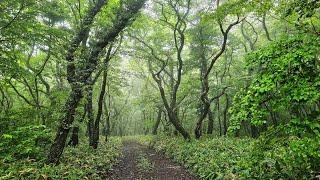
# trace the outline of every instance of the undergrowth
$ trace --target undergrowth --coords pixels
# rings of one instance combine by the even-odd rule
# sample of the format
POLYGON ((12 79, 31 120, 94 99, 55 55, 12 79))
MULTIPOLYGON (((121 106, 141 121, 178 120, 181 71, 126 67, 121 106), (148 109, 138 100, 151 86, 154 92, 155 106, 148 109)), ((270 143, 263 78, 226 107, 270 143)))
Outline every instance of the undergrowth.
POLYGON ((150 171, 154 168, 154 164, 150 162, 147 156, 145 156, 147 155, 143 153, 139 153, 139 155, 137 159, 137 167, 141 170, 146 172, 150 171))
MULTIPOLYGON (((320 151, 319 149, 320 141, 312 143, 304 138, 300 139, 296 137, 291 137, 290 139, 276 138, 272 141, 266 142, 262 135, 260 139, 245 139, 226 137, 205 137, 200 140, 191 140, 191 142, 185 142, 182 138, 162 136, 154 137, 150 136, 139 137, 139 141, 152 147, 158 151, 164 152, 165 154, 192 171, 202 179, 291 179, 309 179, 316 178, 320 171, 315 171, 314 168, 320 170, 319 161, 320 151)), ((265 136, 270 136, 270 134, 266 134, 265 136)))
POLYGON ((121 156, 121 148, 122 144, 120 138, 115 138, 111 137, 108 142, 100 141, 98 148, 95 150, 88 146, 86 139, 81 139, 79 144, 76 148, 70 147, 66 147, 60 162, 57 166, 47 165, 45 163, 46 151, 48 148, 49 143, 50 131, 43 126, 35 127, 31 126, 17 129, 9 134, 3 134, 0 138, 0 152, 1 156, 0 161, 0 179, 100 179, 100 174, 107 172, 116 161, 117 157, 121 156))

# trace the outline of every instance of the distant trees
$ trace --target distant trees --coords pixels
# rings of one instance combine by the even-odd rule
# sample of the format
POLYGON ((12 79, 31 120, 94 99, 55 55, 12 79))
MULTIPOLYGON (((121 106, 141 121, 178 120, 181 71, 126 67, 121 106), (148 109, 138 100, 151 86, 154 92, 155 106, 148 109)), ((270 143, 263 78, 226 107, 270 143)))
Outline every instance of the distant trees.
MULTIPOLYGON (((178 130, 187 140, 189 131, 193 129, 196 138, 200 138, 205 130, 209 134, 226 135, 231 122, 229 108, 234 106, 233 98, 239 89, 249 87, 255 74, 255 68, 247 69, 245 59, 247 53, 255 51, 264 44, 273 41, 282 33, 274 31, 275 25, 268 24, 278 20, 268 16, 281 6, 288 6, 292 3, 282 2, 278 5, 267 3, 259 3, 248 1, 217 2, 203 7, 190 3, 190 8, 187 8, 185 2, 179 1, 157 1, 150 4, 148 11, 153 10, 154 14, 146 13, 138 21, 130 31, 128 36, 129 42, 126 47, 130 47, 129 54, 140 63, 144 60, 143 67, 148 71, 150 76, 146 75, 140 79, 147 80, 151 77, 157 85, 159 92, 157 96, 161 99, 166 111, 163 122, 167 117, 176 130, 180 125, 186 130, 178 130), (179 118, 179 126, 175 126, 175 118, 169 117, 169 113, 179 118), (184 19, 185 11, 191 9, 188 15, 184 19), (208 117, 207 126, 202 122, 208 117), (197 122, 194 121, 196 112, 198 113, 197 122), (150 26, 144 27, 146 21, 150 26), (187 25, 185 30, 181 23, 187 25), (175 104, 174 97, 178 99, 175 104), (183 51, 178 51, 181 46, 183 51), (193 78, 198 75, 199 79, 193 78), (174 87, 178 87, 177 92, 174 87), (181 77, 179 82, 179 73, 181 77)), ((241 127, 241 135, 249 135, 257 138, 261 132, 266 130, 268 126, 260 127, 242 120, 241 127)), ((275 124, 279 124, 279 113, 274 111, 275 106, 271 103, 264 101, 263 106, 270 115, 269 119, 275 124)), ((277 30, 286 31, 289 27, 284 24, 277 30)), ((154 106, 154 112, 158 109, 154 106)), ((165 126, 165 122, 160 125, 165 126)), ((278 13, 273 15, 280 16, 278 13)))
POLYGON ((159 50, 154 47, 159 45, 157 44, 151 44, 143 39, 143 37, 139 37, 135 35, 130 35, 133 39, 142 44, 143 47, 142 52, 147 52, 146 57, 148 69, 153 79, 156 83, 167 115, 169 120, 175 128, 186 140, 191 138, 189 134, 182 125, 178 115, 179 103, 177 99, 177 95, 182 78, 182 74, 184 61, 183 52, 185 45, 186 37, 185 33, 187 29, 187 20, 190 10, 191 2, 190 0, 185 2, 179 1, 172 1, 156 2, 157 8, 160 8, 161 13, 159 19, 159 23, 163 26, 163 30, 171 30, 168 34, 172 35, 172 41, 166 45, 168 49, 159 50), (175 19, 173 21, 171 16, 175 19))

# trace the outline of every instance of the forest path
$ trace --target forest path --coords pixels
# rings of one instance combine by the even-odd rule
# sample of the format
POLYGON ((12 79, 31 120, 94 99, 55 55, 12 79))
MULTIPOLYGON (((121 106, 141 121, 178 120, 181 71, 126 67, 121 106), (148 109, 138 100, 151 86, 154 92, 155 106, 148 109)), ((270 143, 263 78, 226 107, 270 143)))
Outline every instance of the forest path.
POLYGON ((123 156, 120 160, 118 164, 113 167, 110 171, 106 173, 104 179, 119 180, 140 180, 144 179, 153 180, 195 180, 200 179, 190 173, 183 167, 174 163, 169 159, 162 154, 155 151, 147 147, 140 144, 136 141, 132 140, 127 140, 123 142, 123 156))

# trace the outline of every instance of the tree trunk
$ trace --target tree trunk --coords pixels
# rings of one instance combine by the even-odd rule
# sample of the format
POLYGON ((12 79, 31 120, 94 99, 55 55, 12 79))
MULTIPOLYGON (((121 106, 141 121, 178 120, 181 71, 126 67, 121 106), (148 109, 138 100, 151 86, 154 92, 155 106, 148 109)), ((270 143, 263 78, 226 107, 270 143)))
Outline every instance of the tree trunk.
POLYGON ((213 114, 211 110, 212 109, 209 109, 208 114, 208 125, 207 134, 213 134, 213 127, 214 123, 213 114))
MULTIPOLYGON (((221 48, 211 59, 209 65, 207 64, 208 58, 207 60, 204 53, 202 53, 201 62, 202 63, 201 70, 201 77, 200 75, 202 86, 201 96, 200 98, 203 104, 204 110, 203 109, 203 114, 201 115, 200 116, 195 129, 195 134, 196 138, 200 138, 202 134, 201 130, 202 128, 202 123, 206 116, 210 108, 211 99, 210 102, 208 96, 209 89, 209 85, 208 78, 213 66, 226 49, 228 37, 228 34, 232 27, 236 25, 240 22, 239 19, 235 22, 230 24, 226 30, 223 30, 222 25, 223 24, 219 23, 220 29, 223 36, 223 41, 221 47, 221 48)), ((218 114, 220 126, 220 129, 221 129, 221 125, 219 114, 218 114)), ((219 5, 219 1, 217 1, 217 8, 219 5)), ((220 135, 221 134, 221 130, 220 131, 220 135)), ((201 30, 200 33, 202 33, 201 30)), ((203 44, 200 45, 203 46, 203 44)))
POLYGON ((65 109, 64 116, 61 118, 59 127, 54 141, 49 151, 47 159, 47 163, 53 163, 57 164, 65 146, 66 140, 71 126, 74 120, 75 111, 82 97, 82 93, 81 86, 78 85, 77 80, 76 71, 76 67, 74 63, 74 54, 87 33, 90 31, 90 27, 93 22, 95 15, 100 11, 102 7, 106 2, 106 0, 100 0, 95 3, 88 12, 84 18, 81 25, 82 25, 80 30, 74 37, 71 41, 70 45, 67 52, 66 59, 69 63, 67 66, 67 79, 72 88, 72 90, 69 95, 68 99, 65 104, 65 109))
POLYGON ((72 134, 70 138, 70 140, 68 144, 69 146, 73 146, 74 147, 78 145, 79 141, 78 132, 79 134, 79 128, 80 127, 76 126, 72 128, 72 134))
POLYGON ((217 110, 217 114, 219 126, 219 135, 222 136, 222 127, 220 115, 220 101, 218 98, 216 102, 217 110))
MULTIPOLYGON (((106 117, 105 128, 105 140, 107 143, 108 139, 108 135, 109 136, 111 131, 110 122, 110 114, 109 110, 111 106, 110 95, 108 95, 109 100, 108 105, 107 107, 106 101, 103 101, 104 105, 104 109, 106 117)), ((109 85, 108 87, 108 92, 109 90, 109 85)))
MULTIPOLYGON (((207 77, 203 77, 203 75, 201 75, 202 82, 201 101, 201 111, 200 116, 197 122, 195 130, 194 129, 195 134, 195 138, 198 139, 202 136, 202 124, 204 120, 207 116, 208 112, 210 108, 210 104, 208 96, 209 86, 208 78, 207 77)), ((202 72, 202 73, 203 74, 205 71, 202 72)))
POLYGON ((257 138, 259 136, 259 132, 258 128, 254 125, 251 124, 251 134, 252 138, 257 138))
POLYGON ((93 140, 92 145, 93 149, 97 149, 99 140, 99 134, 100 132, 99 123, 97 120, 94 125, 93 140))
POLYGON ((164 114, 163 118, 164 116, 164 121, 162 121, 162 124, 164 128, 164 131, 167 135, 169 131, 169 127, 170 123, 168 120, 166 110, 163 110, 163 116, 164 114))
POLYGON ((107 142, 108 141, 108 137, 110 134, 110 119, 108 115, 106 119, 105 130, 105 141, 107 142))
POLYGON ((226 103, 224 111, 224 117, 223 122, 224 128, 223 135, 226 135, 227 133, 227 114, 229 106, 229 99, 228 94, 225 94, 226 99, 226 103))
POLYGON ((262 26, 265 32, 266 36, 269 41, 273 41, 272 40, 269 33, 266 23, 266 11, 263 15, 262 20, 262 26))
MULTIPOLYGON (((177 112, 173 110, 177 108, 175 106, 171 107, 169 105, 165 96, 164 90, 160 83, 158 83, 158 85, 162 99, 164 103, 165 108, 167 112, 169 121, 170 121, 175 128, 186 140, 190 140, 191 138, 189 134, 183 127, 180 123, 177 114, 177 112)), ((173 104, 175 103, 170 103, 173 104)))
POLYGON ((184 139, 188 140, 192 139, 191 138, 189 134, 183 127, 180 123, 177 114, 176 114, 170 110, 168 114, 169 121, 172 123, 175 128, 175 130, 179 132, 183 137, 184 139))
POLYGON ((89 146, 93 147, 94 145, 94 140, 95 124, 94 120, 93 103, 93 87, 91 82, 89 83, 91 84, 86 87, 86 101, 87 99, 86 105, 86 109, 88 121, 87 128, 88 128, 89 142, 89 146))
POLYGON ((161 119, 162 112, 162 108, 159 107, 158 109, 156 122, 153 129, 152 134, 155 135, 157 134, 157 130, 159 126, 161 119))
POLYGON ((74 120, 75 110, 78 105, 80 100, 82 97, 82 93, 80 88, 78 89, 73 89, 69 95, 69 97, 66 102, 64 110, 65 108, 64 116, 61 118, 60 123, 58 130, 56 134, 56 137, 50 149, 47 159, 47 163, 53 163, 57 164, 61 155, 63 152, 68 134, 70 130, 70 126, 71 126, 74 120))
POLYGON ((104 96, 106 92, 107 76, 107 72, 105 69, 103 73, 103 78, 101 86, 101 89, 98 102, 98 109, 96 118, 94 126, 93 141, 93 148, 96 149, 98 145, 99 137, 99 126, 102 114, 103 106, 104 96))
POLYGON ((189 134, 183 127, 180 123, 179 118, 177 113, 176 100, 176 95, 179 82, 176 86, 173 94, 171 95, 174 96, 170 98, 170 106, 167 99, 165 93, 164 87, 162 86, 162 82, 161 78, 157 75, 153 73, 150 67, 150 61, 148 61, 149 67, 149 71, 151 72, 152 76, 156 83, 157 83, 161 98, 163 102, 164 107, 168 116, 168 119, 179 133, 183 136, 185 140, 190 140, 191 138, 189 134))

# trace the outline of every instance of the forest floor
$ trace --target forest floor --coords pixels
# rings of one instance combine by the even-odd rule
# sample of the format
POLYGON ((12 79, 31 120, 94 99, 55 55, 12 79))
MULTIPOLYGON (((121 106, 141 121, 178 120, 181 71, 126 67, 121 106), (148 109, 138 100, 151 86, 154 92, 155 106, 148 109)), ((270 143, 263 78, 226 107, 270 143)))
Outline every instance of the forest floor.
POLYGON ((123 143, 123 155, 118 164, 115 165, 110 171, 103 175, 103 179, 120 180, 140 180, 144 179, 153 180, 195 180, 200 179, 194 175, 189 172, 183 167, 173 162, 163 154, 156 151, 140 144, 134 140, 125 140, 123 143))

